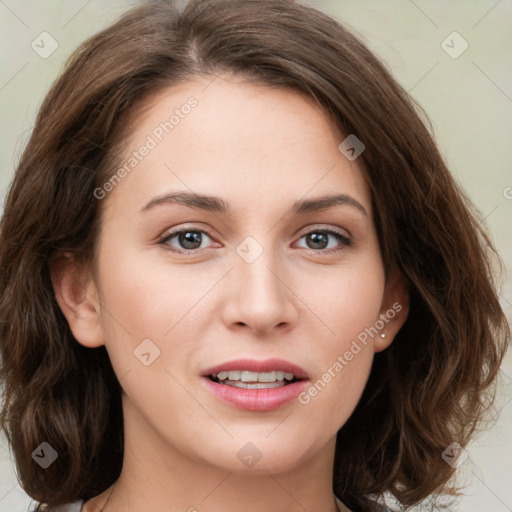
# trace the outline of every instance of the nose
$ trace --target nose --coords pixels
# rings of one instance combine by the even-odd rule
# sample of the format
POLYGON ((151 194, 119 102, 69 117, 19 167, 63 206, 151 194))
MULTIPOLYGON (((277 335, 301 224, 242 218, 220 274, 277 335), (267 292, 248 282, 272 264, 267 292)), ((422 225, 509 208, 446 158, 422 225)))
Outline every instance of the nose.
POLYGON ((247 329, 258 336, 273 335, 276 331, 283 332, 292 328, 298 320, 297 297, 293 290, 293 283, 289 283, 288 275, 283 264, 278 262, 277 258, 272 258, 269 251, 264 251, 252 264, 245 261, 237 256, 235 267, 228 275, 228 301, 224 310, 224 320, 229 329, 247 329))

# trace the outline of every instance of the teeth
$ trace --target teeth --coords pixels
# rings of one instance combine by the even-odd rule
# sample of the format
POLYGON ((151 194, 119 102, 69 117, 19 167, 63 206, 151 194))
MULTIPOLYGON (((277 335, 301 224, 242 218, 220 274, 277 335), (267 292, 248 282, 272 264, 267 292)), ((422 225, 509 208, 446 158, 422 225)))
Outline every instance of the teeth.
POLYGON ((253 383, 249 383, 241 381, 232 381, 228 380, 223 382, 223 384, 228 385, 234 387, 246 389, 265 389, 281 387, 285 385, 283 381, 267 382, 268 383, 261 382, 253 383))
MULTIPOLYGON (((277 375, 277 380, 282 380, 284 379, 278 377, 280 376, 277 374, 281 372, 271 371, 273 372, 264 372, 256 374, 257 373, 253 374, 256 375, 258 379, 253 379, 258 381, 259 382, 275 382, 276 380, 276 373, 277 375)), ((242 381, 244 381, 243 374, 242 375, 242 381)), ((247 381, 245 382, 250 382, 251 380, 247 381)))
POLYGON ((278 383, 284 380, 290 381, 294 379, 294 374, 281 371, 262 372, 242 371, 225 371, 219 372, 216 376, 219 381, 240 381, 244 383, 278 383))
MULTIPOLYGON (((245 371, 241 371, 240 374, 240 380, 243 382, 257 382, 259 374, 256 372, 245 371)), ((231 379, 230 377, 230 380, 237 380, 235 379, 231 379)))

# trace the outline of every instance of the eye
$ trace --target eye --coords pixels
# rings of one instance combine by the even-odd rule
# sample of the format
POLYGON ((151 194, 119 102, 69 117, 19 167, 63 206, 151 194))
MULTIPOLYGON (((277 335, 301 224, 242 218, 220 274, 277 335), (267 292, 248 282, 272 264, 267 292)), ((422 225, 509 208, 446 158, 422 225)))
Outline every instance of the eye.
MULTIPOLYGON (((321 229, 317 229, 310 231, 302 236, 301 240, 305 237, 307 245, 306 249, 311 249, 315 252, 321 251, 330 253, 340 251, 352 245, 352 240, 342 233, 335 230, 326 228, 321 229), (339 246, 336 248, 332 249, 332 244, 329 248, 329 238, 338 240, 339 246), (324 250, 329 249, 331 250, 324 250)), ((335 243, 333 247, 337 247, 335 243)))
MULTIPOLYGON (((325 252, 330 253, 340 251, 352 245, 352 240, 347 236, 335 230, 327 228, 316 228, 303 235, 300 240, 306 239, 307 249, 317 252, 325 252), (338 248, 336 248, 336 243, 334 243, 334 250, 332 244, 329 248, 330 239, 338 241, 338 248)), ((207 247, 203 246, 204 238, 212 238, 203 230, 191 228, 184 228, 165 235, 165 237, 161 239, 159 243, 171 248, 169 250, 176 252, 193 252, 207 247), (176 242, 172 243, 173 239, 176 242)))
POLYGON ((191 228, 192 229, 183 229, 171 233, 165 236, 159 243, 173 247, 177 247, 171 243, 174 238, 179 245, 177 252, 185 252, 194 251, 203 248, 201 246, 205 236, 211 239, 205 231, 191 228))

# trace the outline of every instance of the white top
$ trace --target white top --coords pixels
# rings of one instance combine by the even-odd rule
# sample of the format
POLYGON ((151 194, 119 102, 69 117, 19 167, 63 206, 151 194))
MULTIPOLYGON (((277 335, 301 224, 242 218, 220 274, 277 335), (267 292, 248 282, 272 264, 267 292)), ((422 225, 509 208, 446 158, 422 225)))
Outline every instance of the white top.
POLYGON ((81 512, 83 506, 83 502, 84 501, 80 500, 72 503, 67 504, 57 507, 51 508, 50 507, 49 512, 81 512))

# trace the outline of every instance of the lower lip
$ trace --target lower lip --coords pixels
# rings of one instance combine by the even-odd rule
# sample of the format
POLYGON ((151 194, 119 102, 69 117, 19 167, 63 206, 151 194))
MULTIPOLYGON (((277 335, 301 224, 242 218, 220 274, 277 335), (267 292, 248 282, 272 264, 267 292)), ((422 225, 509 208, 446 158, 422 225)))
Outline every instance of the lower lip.
POLYGON ((307 385, 307 380, 302 380, 276 388, 256 389, 247 389, 239 388, 214 382, 205 376, 203 380, 206 387, 211 392, 221 401, 237 408, 250 411, 270 411, 275 410, 295 400, 307 385))

